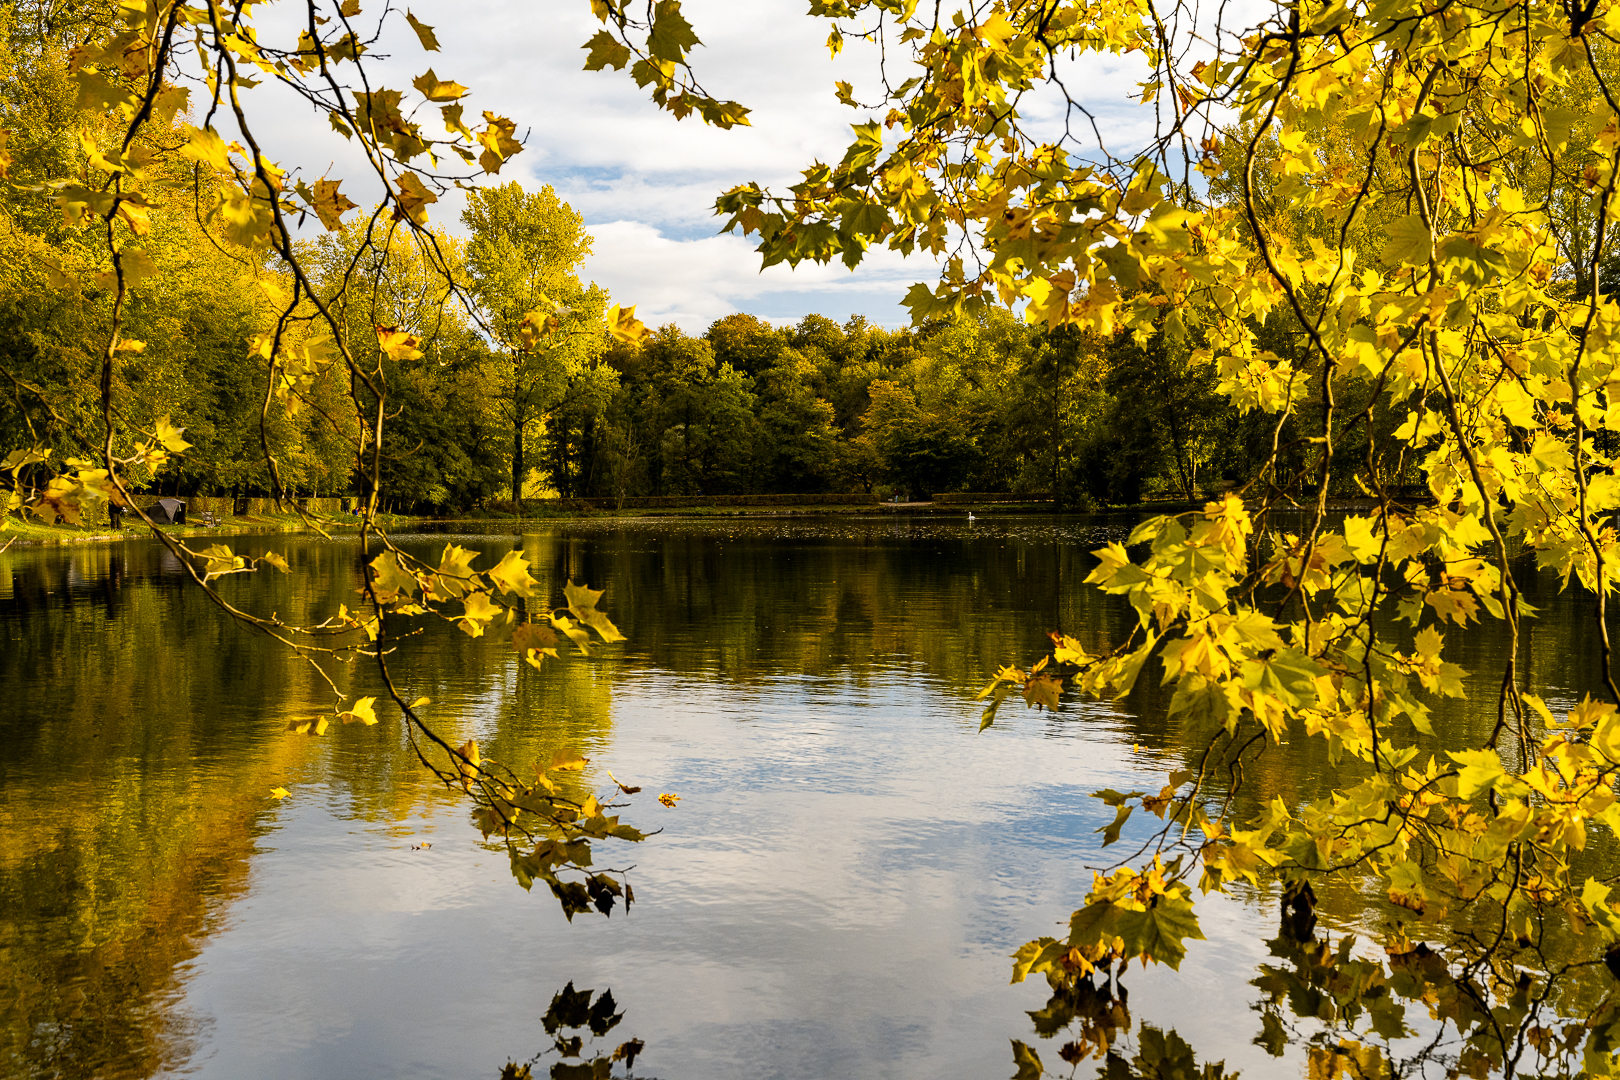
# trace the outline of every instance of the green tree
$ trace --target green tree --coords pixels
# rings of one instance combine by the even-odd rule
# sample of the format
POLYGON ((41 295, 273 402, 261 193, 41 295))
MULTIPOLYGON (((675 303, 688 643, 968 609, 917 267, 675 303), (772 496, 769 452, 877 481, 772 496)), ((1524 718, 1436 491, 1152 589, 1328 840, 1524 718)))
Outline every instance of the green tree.
POLYGON ((1222 421, 1235 411, 1214 390, 1215 374, 1210 364, 1190 365, 1186 353, 1158 336, 1141 345, 1126 334, 1109 340, 1096 361, 1100 375, 1101 406, 1086 429, 1078 435, 1074 466, 1080 485, 1098 501, 1127 504, 1142 501, 1151 482, 1159 489, 1150 493, 1194 500, 1209 477, 1205 466, 1218 451, 1222 421))
POLYGON ((641 434, 647 441, 647 476, 652 494, 723 494, 742 490, 746 482, 755 401, 745 376, 726 364, 717 364, 708 341, 688 336, 671 323, 649 336, 636 357, 634 367, 623 378, 632 389, 626 404, 634 411, 641 434))
POLYGON ((1077 457, 1088 436, 1102 426, 1107 397, 1100 386, 1103 370, 1097 354, 1101 351, 1095 338, 1066 326, 1037 335, 1017 371, 1015 387, 1004 400, 1002 425, 1009 443, 1008 454, 1020 464, 1013 485, 1015 490, 1050 491, 1060 507, 1072 504, 1078 496, 1092 493, 1076 490, 1077 457))
POLYGON ((789 336, 762 319, 740 312, 716 320, 705 334, 717 363, 727 364, 753 379, 775 364, 779 355, 789 344, 789 336))
MULTIPOLYGON (((382 373, 387 395, 397 403, 387 423, 392 443, 381 459, 381 482, 392 510, 466 508, 499 490, 506 476, 509 447, 497 392, 505 372, 504 359, 492 354, 464 307, 454 283, 463 266, 464 242, 437 230, 421 236, 376 213, 304 244, 299 250, 314 277, 328 294, 346 345, 357 348, 384 326, 413 336, 415 349, 382 358, 382 373)), ((375 397, 365 397, 364 415, 373 415, 375 397)), ((349 469, 356 469, 355 440, 351 437, 349 469)))
POLYGON ((915 499, 960 489, 978 463, 978 449, 967 426, 954 414, 929 411, 919 403, 915 390, 889 380, 878 380, 870 385, 871 404, 866 414, 867 434, 885 476, 915 499))
POLYGON ((476 304, 477 316, 503 362, 495 389, 511 429, 511 499, 519 502, 531 465, 526 456, 526 438, 531 427, 590 385, 587 375, 606 348, 602 324, 607 305, 606 293, 578 281, 577 270, 592 246, 581 217, 547 186, 532 194, 514 182, 469 191, 462 221, 471 233, 464 252, 469 295, 476 304))
POLYGON ((754 473, 756 487, 769 491, 789 493, 830 490, 839 475, 840 451, 833 407, 814 392, 815 366, 796 349, 790 348, 778 353, 771 365, 758 372, 753 382, 758 403, 756 412, 757 428, 754 473))

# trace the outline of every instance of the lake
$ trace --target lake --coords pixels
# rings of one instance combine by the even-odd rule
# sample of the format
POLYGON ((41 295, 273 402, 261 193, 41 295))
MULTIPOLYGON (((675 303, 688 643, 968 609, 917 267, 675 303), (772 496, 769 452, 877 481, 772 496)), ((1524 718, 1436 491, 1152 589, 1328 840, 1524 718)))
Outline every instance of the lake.
MULTIPOLYGON (((11 550, 0 564, 0 1074, 23 1077, 497 1077, 513 1061, 544 1075, 557 1058, 542 1018, 563 988, 610 990, 623 1019, 595 1043, 646 1042, 633 1075, 664 1078, 1005 1077, 1014 1071, 1008 1040, 1031 1042, 1054 1068, 1058 1040, 1039 1040, 1028 1014, 1048 998, 1043 982, 1008 987, 1011 951, 1034 936, 1058 933, 1105 857, 1097 831, 1113 817, 1089 792, 1157 787, 1189 752, 1150 688, 1125 704, 1073 702, 1050 714, 1008 704, 994 729, 979 734, 977 692, 1001 664, 1033 660, 1053 629, 1095 645, 1124 638, 1131 614, 1083 584, 1091 549, 1124 536, 1132 522, 1117 518, 844 517, 580 521, 450 539, 493 556, 520 546, 549 597, 569 579, 607 590, 601 604, 630 640, 531 670, 502 642, 440 626, 398 644, 395 678, 446 734, 514 766, 582 753, 592 790, 639 784, 624 820, 659 832, 641 844, 601 848, 600 863, 633 867, 634 908, 567 923, 551 896, 515 884, 503 849, 479 838, 464 802, 418 765, 396 721, 333 728, 319 740, 287 732, 288 721, 332 709, 332 696, 310 666, 226 620, 155 541, 11 550)), ((1298 1046, 1275 1059, 1257 1044, 1256 976, 1277 926, 1275 895, 1201 899, 1203 932, 1180 972, 1130 971, 1132 1019, 1176 1030, 1200 1055, 1254 1077, 1303 1075, 1312 1067, 1298 1046)), ((231 537, 240 552, 282 551, 294 572, 235 576, 221 585, 231 601, 293 621, 319 621, 355 599, 362 563, 354 539, 231 537)), ((1582 608, 1542 582, 1524 660, 1556 709, 1595 685, 1582 608)), ((1275 756, 1258 775, 1269 788, 1303 799, 1335 774, 1325 759, 1275 756)), ((1485 629, 1446 654, 1472 668, 1500 656, 1501 637, 1485 629)), ((1333 928, 1372 931, 1380 915, 1348 901, 1333 928)), ((338 675, 350 694, 381 692, 363 661, 338 675)), ((401 545, 436 560, 445 535, 412 535, 401 545)), ((1469 731, 1491 722, 1483 704, 1448 717, 1469 731)))

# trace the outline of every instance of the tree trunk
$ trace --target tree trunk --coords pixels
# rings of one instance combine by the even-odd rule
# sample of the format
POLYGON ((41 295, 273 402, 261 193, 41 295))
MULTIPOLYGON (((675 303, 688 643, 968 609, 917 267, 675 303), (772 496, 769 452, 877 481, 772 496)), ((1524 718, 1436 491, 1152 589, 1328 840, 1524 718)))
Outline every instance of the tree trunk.
POLYGON ((692 423, 692 410, 690 396, 688 394, 685 410, 685 423, 683 429, 683 459, 682 464, 685 475, 682 479, 690 485, 693 472, 691 461, 691 448, 690 435, 692 423))
POLYGON ((557 477, 559 482, 555 485, 561 494, 570 497, 574 495, 574 479, 570 469, 570 429, 566 420, 557 420, 558 431, 553 434, 553 439, 557 447, 557 477))
POLYGON ((522 490, 523 480, 526 472, 524 454, 524 415, 520 409, 515 414, 513 455, 512 460, 512 500, 516 508, 521 509, 522 490))
POLYGON ((1052 471, 1050 488, 1055 508, 1062 509, 1064 504, 1061 488, 1062 440, 1063 440, 1061 391, 1062 387, 1062 356, 1055 356, 1051 416, 1052 452, 1052 471))
POLYGON ((1175 465, 1185 499, 1190 502, 1195 501, 1193 474, 1188 465, 1190 458, 1190 448, 1184 446, 1182 435, 1182 426, 1179 422, 1178 414, 1173 407, 1169 412, 1169 424, 1175 465))

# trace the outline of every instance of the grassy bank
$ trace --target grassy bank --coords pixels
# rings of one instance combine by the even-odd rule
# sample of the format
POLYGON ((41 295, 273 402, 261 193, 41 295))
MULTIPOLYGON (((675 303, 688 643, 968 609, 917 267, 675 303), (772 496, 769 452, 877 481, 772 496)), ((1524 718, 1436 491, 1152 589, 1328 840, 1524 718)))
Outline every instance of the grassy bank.
MULTIPOLYGON (((92 542, 115 542, 149 538, 150 532, 138 518, 126 517, 123 530, 113 530, 106 526, 48 525, 31 518, 8 517, 0 531, 0 546, 12 543, 18 546, 57 545, 92 542)), ((268 513, 225 518, 216 526, 194 525, 163 525, 159 528, 166 534, 187 538, 220 537, 281 532, 296 533, 313 531, 302 517, 291 513, 268 513)), ((422 522, 420 518, 385 515, 376 520, 386 529, 394 529, 422 522)), ((357 524, 350 519, 328 524, 328 530, 339 534, 357 531, 357 524)))

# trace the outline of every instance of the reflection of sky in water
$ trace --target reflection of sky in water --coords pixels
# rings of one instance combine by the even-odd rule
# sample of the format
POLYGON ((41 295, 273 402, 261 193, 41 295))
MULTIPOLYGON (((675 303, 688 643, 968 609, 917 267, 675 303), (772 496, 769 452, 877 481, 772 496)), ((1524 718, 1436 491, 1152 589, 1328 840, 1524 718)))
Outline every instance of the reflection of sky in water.
POLYGON ((1005 1072, 1008 1037, 1027 1037, 1021 1009, 1039 1007, 1044 992, 1006 989, 1009 951, 1057 924, 1090 880, 1082 864, 1097 825, 1086 791, 1132 780, 1126 754, 1113 747, 1054 742, 1020 720, 978 739, 947 720, 964 705, 897 680, 850 697, 803 692, 794 679, 689 703, 676 680, 646 675, 618 686, 610 766, 620 778, 682 793, 679 809, 667 811, 639 800, 634 816, 666 830, 633 852, 638 903, 628 917, 567 926, 546 898, 525 896, 510 883, 500 854, 470 851, 458 814, 438 815, 410 836, 389 839, 376 828, 354 836, 328 804, 306 790, 281 808, 282 824, 255 859, 253 888, 196 963, 187 1005, 213 1019, 203 1075, 460 1076, 460 1062, 530 1054, 542 1041, 535 1020, 561 982, 613 987, 632 1031, 649 1042, 644 1071, 658 1076, 978 1076, 1005 1072), (431 850, 409 851, 431 834, 431 850))
MULTIPOLYGON (((1008 703, 996 728, 980 736, 973 692, 997 663, 1028 658, 1053 619, 1097 635, 1116 623, 1079 584, 1086 565, 1054 561, 1123 534, 1119 521, 792 519, 569 523, 529 536, 456 537, 493 553, 521 542, 549 584, 572 574, 610 587, 606 604, 632 639, 591 666, 521 673, 500 644, 437 633, 409 645, 441 715, 489 748, 559 726, 593 759, 592 778, 646 785, 626 819, 664 831, 640 846, 600 849, 600 865, 634 863, 635 909, 567 925, 548 895, 526 895, 510 880, 503 851, 478 845, 460 803, 433 790, 386 725, 303 743, 278 734, 281 723, 320 699, 308 686, 229 662, 200 659, 165 684, 173 711, 229 700, 228 721, 183 745, 200 795, 254 815, 245 884, 225 891, 183 951, 174 1014, 190 1023, 188 1076, 494 1077, 507 1059, 524 1061, 548 1043, 538 1020, 562 984, 611 989, 627 1016, 616 1035, 647 1040, 638 1075, 678 1078, 1003 1077, 1012 1071, 1007 1039, 1035 1040, 1023 1011, 1045 1003, 1045 985, 1006 987, 1014 947, 1060 928, 1089 885, 1107 810, 1086 795, 1100 788, 1155 788, 1184 759, 1172 733, 1110 704, 1076 704, 1053 717, 1008 703), (674 811, 652 802, 660 790, 684 796, 674 811), (295 792, 271 805, 262 793, 280 782, 295 792)), ((165 633, 218 650, 247 649, 191 597, 142 606, 139 590, 175 576, 160 558, 109 570, 102 555, 32 552, 0 576, 0 629, 31 649, 27 619, 78 618, 83 635, 50 639, 59 651, 107 649, 121 631, 133 663, 165 633)), ((1274 1061, 1254 1046, 1253 975, 1276 925, 1273 907, 1205 897, 1198 910, 1208 942, 1195 943, 1181 973, 1130 971, 1133 1016, 1179 1030, 1203 1060, 1223 1059, 1249 1077, 1302 1075, 1302 1054, 1274 1061)), ((15 736, 0 756, 10 827, 48 835, 48 776, 80 731, 41 706, 0 733, 15 736)), ((128 750, 78 770, 161 775, 182 768, 152 727, 120 736, 98 712, 83 738, 123 737, 128 750)), ((337 576, 353 571, 349 547, 275 538, 337 576)), ((165 723, 160 712, 127 709, 118 724, 165 723)), ((1570 650, 1551 643, 1544 662, 1568 664, 1570 650)), ((20 702, 27 669, 9 672, 20 702)), ((1544 597, 1555 623, 1571 614, 1544 597)), ((1039 1046, 1051 1066, 1059 1039, 1039 1046)))

